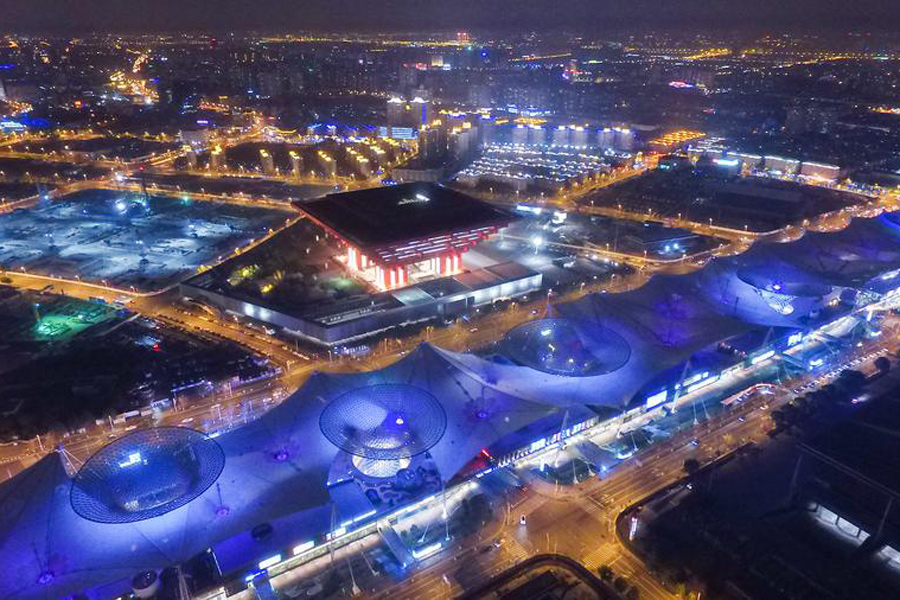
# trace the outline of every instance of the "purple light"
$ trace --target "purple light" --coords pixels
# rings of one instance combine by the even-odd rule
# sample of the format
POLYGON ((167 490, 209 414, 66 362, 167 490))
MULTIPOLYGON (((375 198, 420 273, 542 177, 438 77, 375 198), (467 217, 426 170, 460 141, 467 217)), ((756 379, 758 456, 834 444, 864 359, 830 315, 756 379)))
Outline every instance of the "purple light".
POLYGON ((285 449, 283 449, 274 454, 274 459, 279 462, 284 462, 288 460, 290 456, 289 452, 285 449))
POLYGON ((36 581, 38 585, 48 585, 54 580, 55 576, 53 572, 48 570, 49 571, 43 571, 38 577, 36 581))

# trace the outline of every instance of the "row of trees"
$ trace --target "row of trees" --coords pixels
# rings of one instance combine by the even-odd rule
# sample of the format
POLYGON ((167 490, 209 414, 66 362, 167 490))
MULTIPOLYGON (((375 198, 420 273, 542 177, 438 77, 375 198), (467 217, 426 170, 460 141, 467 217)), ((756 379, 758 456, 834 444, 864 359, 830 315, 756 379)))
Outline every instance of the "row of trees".
POLYGON ((612 568, 608 565, 601 565, 598 569, 598 574, 601 580, 612 586, 621 597, 627 600, 638 600, 640 596, 639 589, 626 578, 620 575, 616 575, 612 568))
MULTIPOLYGON (((844 369, 833 382, 795 398, 783 406, 772 411, 771 416, 778 430, 787 429, 803 421, 822 408, 840 403, 849 402, 861 393, 867 381, 866 377, 861 371, 850 369, 844 369)), ((890 370, 891 365, 890 360, 885 357, 879 357, 874 363, 879 372, 884 373, 890 370)))

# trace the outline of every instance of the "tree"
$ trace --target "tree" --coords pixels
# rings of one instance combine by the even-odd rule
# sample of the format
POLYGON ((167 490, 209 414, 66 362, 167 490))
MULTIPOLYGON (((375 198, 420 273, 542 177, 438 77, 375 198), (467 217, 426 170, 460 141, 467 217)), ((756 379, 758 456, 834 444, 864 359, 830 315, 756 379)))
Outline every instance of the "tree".
POLYGON ((861 372, 857 370, 845 369, 840 372, 837 382, 838 387, 841 388, 851 395, 855 394, 862 389, 866 381, 865 375, 861 372))
POLYGON ((700 464, 698 460, 694 458, 689 458, 684 460, 683 467, 684 472, 689 476, 692 476, 698 472, 700 468, 700 464))
POLYGON ((797 405, 792 402, 789 402, 782 407, 782 412, 784 413, 786 422, 789 424, 793 424, 797 422, 798 418, 799 411, 797 405))
POLYGON ((779 409, 775 409, 770 412, 770 416, 776 427, 780 428, 785 426, 787 422, 786 416, 783 410, 779 409))

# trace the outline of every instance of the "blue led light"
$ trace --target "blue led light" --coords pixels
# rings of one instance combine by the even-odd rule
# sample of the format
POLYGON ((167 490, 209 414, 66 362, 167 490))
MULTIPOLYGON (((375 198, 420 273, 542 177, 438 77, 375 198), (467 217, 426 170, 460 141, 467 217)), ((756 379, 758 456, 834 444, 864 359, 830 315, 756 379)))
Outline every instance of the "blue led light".
POLYGON ((335 399, 325 408, 320 418, 320 428, 325 437, 336 446, 353 455, 375 460, 395 460, 409 458, 425 452, 438 442, 446 430, 447 418, 443 408, 434 396, 422 389, 413 386, 400 384, 382 384, 355 389, 335 399))
POLYGON ((201 432, 179 427, 162 427, 138 431, 113 442, 94 454, 81 468, 74 479, 70 495, 73 510, 83 518, 100 523, 129 523, 160 516, 188 503, 200 495, 214 483, 223 470, 225 461, 224 453, 217 443, 201 432))

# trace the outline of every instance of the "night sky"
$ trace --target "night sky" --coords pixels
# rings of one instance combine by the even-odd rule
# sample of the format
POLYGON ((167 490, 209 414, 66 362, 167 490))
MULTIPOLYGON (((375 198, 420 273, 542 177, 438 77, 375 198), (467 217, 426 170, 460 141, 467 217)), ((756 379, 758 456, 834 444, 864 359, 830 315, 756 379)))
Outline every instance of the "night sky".
POLYGON ((424 0, 0 0, 0 30, 8 32, 46 32, 67 33, 201 30, 213 32, 231 31, 338 30, 398 31, 496 28, 541 30, 556 27, 605 30, 657 27, 685 29, 717 28, 770 29, 826 29, 889 30, 900 26, 900 0, 424 0))

